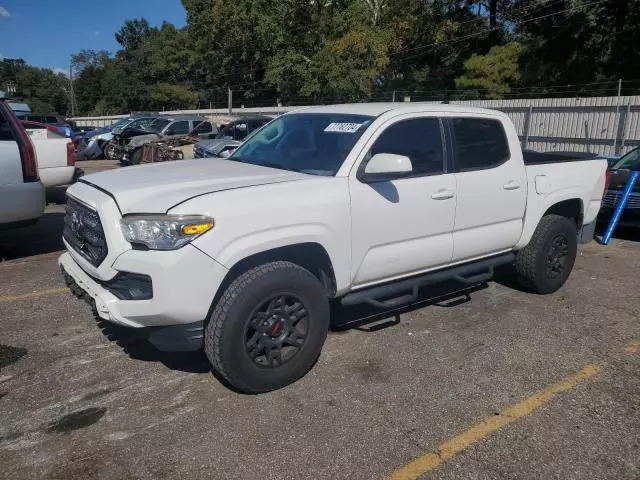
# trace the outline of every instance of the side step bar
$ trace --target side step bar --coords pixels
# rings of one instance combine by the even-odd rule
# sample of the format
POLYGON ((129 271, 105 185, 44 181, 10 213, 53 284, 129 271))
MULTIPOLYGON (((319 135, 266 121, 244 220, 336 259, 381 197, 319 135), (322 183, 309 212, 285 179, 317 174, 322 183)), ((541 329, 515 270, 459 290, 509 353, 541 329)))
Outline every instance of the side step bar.
POLYGON ((346 306, 366 303, 379 308, 394 308, 415 302, 418 298, 419 288, 426 285, 438 283, 452 279, 468 285, 484 282, 493 278, 495 267, 511 263, 515 261, 515 254, 511 252, 501 255, 458 266, 424 274, 419 276, 384 285, 371 287, 345 295, 341 300, 342 304, 346 306))

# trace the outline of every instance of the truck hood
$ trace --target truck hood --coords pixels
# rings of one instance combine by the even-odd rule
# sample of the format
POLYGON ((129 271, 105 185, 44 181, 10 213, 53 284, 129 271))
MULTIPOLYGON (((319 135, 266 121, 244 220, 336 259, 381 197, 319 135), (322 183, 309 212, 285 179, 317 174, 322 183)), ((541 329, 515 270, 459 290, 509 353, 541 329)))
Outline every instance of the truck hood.
POLYGON ((176 161, 122 168, 84 176, 79 181, 93 186, 110 194, 116 201, 123 215, 130 213, 165 213, 176 205, 196 196, 219 191, 275 183, 301 180, 311 177, 306 174, 248 164, 230 160, 206 158, 202 159, 176 161))

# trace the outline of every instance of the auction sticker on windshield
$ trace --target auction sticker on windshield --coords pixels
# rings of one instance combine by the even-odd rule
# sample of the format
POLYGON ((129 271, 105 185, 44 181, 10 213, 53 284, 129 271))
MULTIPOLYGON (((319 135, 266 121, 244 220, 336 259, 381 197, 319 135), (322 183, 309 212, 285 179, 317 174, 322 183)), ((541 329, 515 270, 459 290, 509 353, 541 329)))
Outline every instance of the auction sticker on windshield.
POLYGON ((341 123, 336 122, 328 124, 324 131, 327 132, 352 133, 354 133, 364 124, 360 123, 341 123))

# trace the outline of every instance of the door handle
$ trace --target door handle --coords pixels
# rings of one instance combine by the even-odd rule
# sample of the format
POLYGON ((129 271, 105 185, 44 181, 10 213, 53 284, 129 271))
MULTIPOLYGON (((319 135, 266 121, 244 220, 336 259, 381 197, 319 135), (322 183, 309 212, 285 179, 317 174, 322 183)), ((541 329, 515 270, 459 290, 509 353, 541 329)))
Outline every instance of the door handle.
POLYGON ((506 184, 502 187, 506 190, 515 190, 519 189, 521 185, 516 181, 511 181, 506 184))
POLYGON ((442 189, 443 190, 439 190, 431 195, 431 198, 435 200, 445 200, 450 199, 454 197, 454 192, 450 190, 442 189))

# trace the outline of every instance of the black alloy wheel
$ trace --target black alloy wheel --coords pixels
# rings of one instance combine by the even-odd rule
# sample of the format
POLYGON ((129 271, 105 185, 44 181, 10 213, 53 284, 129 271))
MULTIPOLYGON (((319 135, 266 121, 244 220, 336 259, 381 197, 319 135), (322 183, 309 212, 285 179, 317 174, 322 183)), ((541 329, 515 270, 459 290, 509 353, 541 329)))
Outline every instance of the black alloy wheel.
POLYGON ((263 302, 256 308, 247 325, 245 337, 246 352, 256 365, 268 368, 276 368, 288 362, 297 355, 305 343, 309 325, 308 311, 302 301, 297 295, 286 293, 271 297, 263 302))

